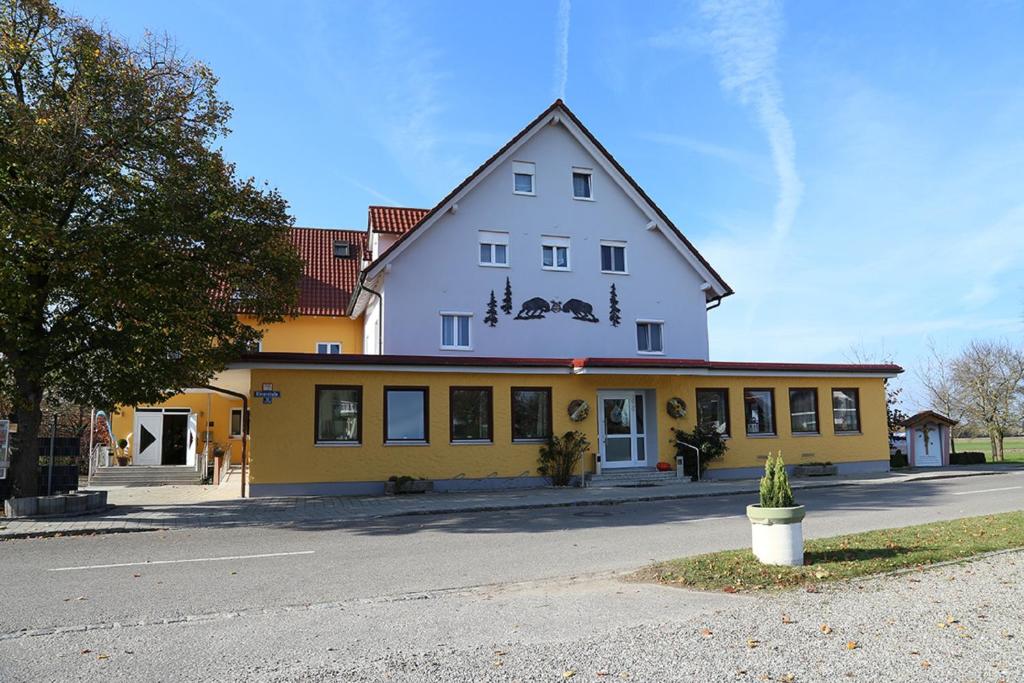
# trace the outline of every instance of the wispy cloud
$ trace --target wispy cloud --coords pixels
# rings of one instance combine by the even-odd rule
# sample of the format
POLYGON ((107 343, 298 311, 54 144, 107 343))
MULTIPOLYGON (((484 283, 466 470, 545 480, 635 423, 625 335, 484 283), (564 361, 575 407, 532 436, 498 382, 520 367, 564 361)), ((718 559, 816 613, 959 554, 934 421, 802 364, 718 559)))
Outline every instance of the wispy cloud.
POLYGON ((570 0, 560 0, 558 10, 557 23, 555 77, 555 96, 560 99, 565 99, 568 78, 569 58, 569 41, 571 6, 570 0))
POLYGON ((637 136, 641 139, 661 145, 668 145, 688 150, 706 157, 718 160, 738 168, 761 182, 773 182, 772 170, 765 156, 752 153, 745 150, 709 142, 684 135, 665 133, 642 133, 637 136))
POLYGON ((732 0, 707 0, 701 4, 701 14, 710 21, 709 44, 721 74, 721 84, 727 91, 735 92, 741 102, 754 108, 767 135, 779 188, 773 221, 773 238, 777 242, 785 238, 791 230, 804 189, 796 168, 795 146, 791 124, 783 109, 783 98, 777 72, 777 52, 782 29, 781 7, 771 0, 750 1, 732 0))

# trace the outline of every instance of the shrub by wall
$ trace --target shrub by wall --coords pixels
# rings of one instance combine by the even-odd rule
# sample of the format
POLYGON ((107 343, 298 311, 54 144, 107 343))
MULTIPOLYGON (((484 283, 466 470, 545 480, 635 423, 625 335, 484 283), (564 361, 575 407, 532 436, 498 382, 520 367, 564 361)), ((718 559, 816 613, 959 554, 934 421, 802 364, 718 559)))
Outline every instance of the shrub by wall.
POLYGON ((987 461, 984 452, 973 452, 967 451, 965 452, 950 453, 950 464, 955 465, 968 465, 983 464, 987 461))

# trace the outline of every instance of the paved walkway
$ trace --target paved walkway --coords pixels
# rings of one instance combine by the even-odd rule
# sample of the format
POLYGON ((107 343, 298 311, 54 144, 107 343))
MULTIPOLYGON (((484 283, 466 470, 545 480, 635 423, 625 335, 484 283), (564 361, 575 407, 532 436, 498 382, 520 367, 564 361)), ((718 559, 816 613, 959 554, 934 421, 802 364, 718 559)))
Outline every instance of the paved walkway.
MULTIPOLYGON (((109 500, 117 506, 99 514, 69 518, 0 520, 0 539, 190 528, 229 528, 246 526, 309 527, 318 523, 335 525, 364 520, 399 516, 614 504, 749 493, 758 493, 758 479, 730 481, 688 482, 648 487, 599 487, 562 489, 544 488, 466 493, 441 493, 403 496, 347 497, 273 497, 242 499, 235 497, 235 490, 215 487, 141 487, 109 489, 109 500)), ((894 484, 933 479, 1004 474, 1020 469, 1006 466, 975 466, 894 472, 868 476, 791 479, 792 489, 863 485, 894 484)))

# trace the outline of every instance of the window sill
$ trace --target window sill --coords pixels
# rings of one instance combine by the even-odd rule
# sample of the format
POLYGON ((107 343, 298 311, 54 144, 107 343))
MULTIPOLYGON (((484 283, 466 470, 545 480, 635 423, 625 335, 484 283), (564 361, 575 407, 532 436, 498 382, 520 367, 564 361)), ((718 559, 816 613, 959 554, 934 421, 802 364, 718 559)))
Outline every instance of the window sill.
POLYGON ((603 274, 614 275, 629 275, 628 271, 601 270, 600 272, 603 274))
POLYGON ((860 431, 834 431, 835 436, 862 436, 864 432, 860 431))
POLYGON ((550 266, 542 266, 542 270, 556 272, 571 272, 571 268, 565 268, 550 266))
POLYGON ((514 189, 513 193, 514 195, 535 197, 536 196, 536 192, 529 192, 515 191, 514 189))
POLYGON ((539 438, 521 439, 513 439, 511 443, 514 445, 528 445, 545 444, 549 442, 549 438, 537 437, 539 438))
POLYGON ((821 432, 792 432, 792 437, 817 437, 821 436, 821 432))
POLYGON ((428 441, 417 441, 411 440, 409 441, 385 441, 383 446, 415 446, 417 447, 428 446, 430 445, 428 441))
POLYGON ((580 197, 573 195, 573 199, 577 201, 593 202, 596 200, 592 197, 580 197))
POLYGON ((324 442, 318 442, 314 443, 314 448, 333 448, 340 447, 344 448, 357 447, 363 446, 361 442, 330 442, 326 441, 324 442))
POLYGON ((746 434, 747 438, 758 439, 774 438, 778 438, 778 434, 774 433, 761 433, 751 434, 746 434))
POLYGON ((662 351, 648 351, 638 350, 637 353, 641 355, 658 356, 664 356, 666 352, 662 351))
POLYGON ((503 264, 499 263, 487 263, 481 262, 477 264, 481 267, 500 268, 510 268, 510 265, 506 263, 503 264))
POLYGON ((493 445, 493 440, 485 439, 476 439, 472 440, 466 439, 468 440, 452 440, 448 443, 453 446, 468 445, 493 445))
POLYGON ((438 348, 442 351, 472 351, 473 347, 469 346, 469 347, 445 346, 441 346, 438 348))

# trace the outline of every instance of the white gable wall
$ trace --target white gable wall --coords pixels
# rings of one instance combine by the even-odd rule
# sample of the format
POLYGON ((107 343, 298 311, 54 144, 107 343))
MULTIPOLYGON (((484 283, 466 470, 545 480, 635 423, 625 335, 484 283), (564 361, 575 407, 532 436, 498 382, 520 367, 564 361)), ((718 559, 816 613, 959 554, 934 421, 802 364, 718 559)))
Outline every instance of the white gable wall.
POLYGON ((543 128, 459 201, 457 213, 448 212, 419 232, 414 242, 396 256, 383 278, 384 310, 384 354, 465 355, 508 357, 637 357, 636 319, 664 320, 665 357, 708 359, 708 339, 703 279, 661 232, 646 229, 649 219, 560 124, 543 128), (522 302, 533 297, 562 302, 575 298, 590 303, 599 323, 576 321, 570 313, 547 313, 543 319, 515 320, 522 302), (472 351, 441 351, 440 346, 440 311, 471 312, 472 351), (483 230, 509 232, 509 268, 480 267, 478 232, 483 230), (571 272, 546 271, 541 268, 541 245, 544 234, 571 238, 571 272), (601 273, 600 240, 627 241, 628 276, 601 273), (512 160, 536 163, 535 196, 521 196, 513 193, 512 160), (575 200, 572 196, 572 167, 592 168, 594 202, 575 200), (614 328, 608 320, 611 283, 616 285, 622 324, 614 328), (497 327, 483 323, 492 289, 499 304, 497 327), (514 308, 510 316, 500 311, 506 276, 511 280, 514 308))

